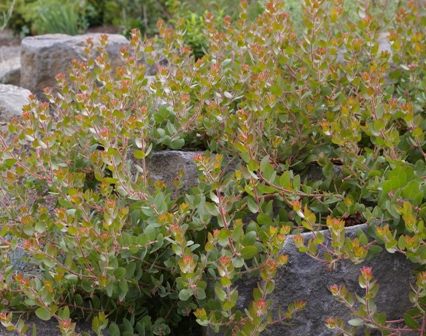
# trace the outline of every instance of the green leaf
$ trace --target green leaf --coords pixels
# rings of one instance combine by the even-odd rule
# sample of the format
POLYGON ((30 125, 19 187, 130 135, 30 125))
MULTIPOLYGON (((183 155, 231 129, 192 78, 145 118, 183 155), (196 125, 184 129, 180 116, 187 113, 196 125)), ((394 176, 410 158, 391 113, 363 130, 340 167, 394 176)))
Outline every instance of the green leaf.
POLYGON ((266 166, 269 162, 270 157, 268 156, 266 156, 262 158, 260 165, 260 170, 263 171, 265 170, 266 166))
POLYGON ((263 213, 259 213, 257 217, 257 222, 262 225, 267 224, 271 224, 272 222, 272 221, 271 217, 263 213))
POLYGON ((76 294, 78 295, 75 295, 74 299, 76 304, 78 305, 82 305, 83 303, 83 299, 81 295, 80 294, 76 294))
POLYGON ((418 181, 413 180, 405 186, 402 192, 403 197, 411 201, 414 201, 419 193, 420 192, 419 183, 418 181))
POLYGON ((206 202, 205 205, 207 210, 209 214, 213 216, 217 216, 219 213, 218 208, 215 204, 208 202, 206 202))
POLYGON ((258 213, 259 211, 259 207, 255 201, 252 197, 248 197, 247 200, 247 205, 249 210, 253 213, 258 213))
POLYGON ((348 321, 349 324, 353 326, 359 326, 363 324, 363 323, 362 319, 356 318, 354 319, 352 319, 348 321))
POLYGON ((273 280, 269 280, 266 284, 265 287, 266 291, 268 294, 272 294, 273 290, 274 292, 275 286, 275 282, 273 280))
POLYGON ((257 235, 255 231, 249 231, 244 237, 241 243, 242 245, 246 247, 247 246, 253 246, 256 241, 256 239, 257 235))
POLYGON ((120 336, 120 331, 118 326, 115 322, 111 322, 109 326, 108 330, 111 336, 120 336))
POLYGON ((321 232, 317 232, 316 235, 316 237, 313 242, 315 244, 320 244, 324 242, 324 237, 322 233, 321 232))
POLYGON ((270 194, 277 192, 277 189, 273 187, 265 185, 260 185, 257 187, 258 189, 261 193, 270 194))
POLYGON ((282 54, 278 54, 277 59, 279 64, 282 65, 287 64, 288 62, 288 58, 287 58, 283 55, 282 54))
POLYGON ((6 167, 9 168, 13 167, 17 161, 17 159, 13 159, 9 158, 11 159, 6 159, 5 162, 6 167))
POLYGON ((42 307, 43 308, 38 308, 35 312, 36 316, 42 320, 46 321, 50 320, 51 316, 51 313, 46 308, 42 307))
POLYGON ((131 262, 125 266, 126 272, 126 276, 125 274, 126 279, 130 279, 133 278, 136 268, 136 264, 135 262, 131 262))
POLYGON ((63 319, 67 319, 71 316, 70 315, 69 307, 67 306, 64 308, 60 311, 59 310, 58 316, 63 319))
POLYGON ((64 199, 59 199, 58 201, 60 205, 66 208, 74 207, 73 206, 73 204, 72 203, 67 201, 64 199))
POLYGON ((283 91, 283 90, 279 85, 275 84, 273 84, 270 88, 271 93, 278 96, 282 95, 283 91))
POLYGON ((419 329, 420 326, 419 325, 417 321, 413 319, 414 318, 407 313, 405 313, 403 317, 404 317, 404 321, 407 326, 412 329, 419 329))
POLYGON ((373 123, 374 125, 375 130, 380 131, 380 130, 384 130, 386 125, 384 119, 375 119, 373 123))
POLYGON ((262 168, 262 164, 260 167, 261 170, 265 179, 270 182, 273 183, 274 181, 275 175, 276 177, 275 171, 272 165, 268 163, 267 164, 263 166, 263 170, 262 168))
POLYGON ((374 256, 383 251, 383 248, 377 245, 373 245, 368 248, 368 255, 367 259, 369 260, 373 258, 374 256))
POLYGON ((253 258, 258 252, 257 248, 253 246, 246 246, 240 251, 241 255, 245 260, 253 258))
POLYGON ((382 313, 375 314, 374 317, 375 321, 379 324, 383 326, 387 325, 386 324, 386 312, 380 312, 382 313))
POLYGON ((219 239, 223 240, 227 240, 232 234, 232 233, 229 229, 223 228, 222 228, 219 233, 219 239))
POLYGON ((146 157, 146 153, 140 150, 133 150, 133 154, 136 159, 142 159, 146 157))
POLYGON ((295 50, 291 45, 288 45, 286 49, 285 50, 287 55, 291 55, 294 54, 295 50))
POLYGON ((296 175, 293 180, 293 186, 295 190, 299 190, 300 188, 300 175, 296 175))
POLYGON ((182 289, 179 293, 179 299, 182 301, 187 301, 194 293, 195 292, 191 289, 182 289))
POLYGON ((388 177, 388 181, 390 181, 390 189, 394 191, 406 185, 409 172, 409 167, 397 167, 389 173, 388 177), (408 169, 403 169, 406 168, 408 169))
POLYGON ((323 96, 328 96, 332 93, 332 89, 329 87, 322 87, 320 91, 320 95, 323 96))
POLYGON ((281 176, 279 180, 279 185, 283 188, 287 189, 291 187, 292 187, 291 180, 291 172, 289 171, 285 171, 281 176))
POLYGON ((122 279, 126 274, 126 269, 122 267, 118 267, 120 268, 115 269, 113 273, 117 280, 122 279))
POLYGON ((4 225, 1 230, 0 233, 0 237, 4 237, 8 232, 9 231, 9 227, 6 225, 4 225))
POLYGON ((206 298, 206 294, 204 289, 199 287, 197 287, 196 294, 197 294, 196 296, 198 300, 204 300, 206 298))
POLYGON ((171 142, 169 147, 171 148, 169 149, 177 149, 182 148, 185 144, 185 140, 181 138, 177 138, 175 139, 171 142))
MULTIPOLYGON (((365 245, 368 244, 368 239, 366 235, 361 231, 358 236, 360 241, 361 245, 365 245)), ((357 233, 358 235, 358 232, 357 233)))
POLYGON ((46 229, 46 226, 44 222, 42 221, 38 222, 37 222, 35 226, 35 230, 39 233, 43 233, 46 229))
POLYGON ((215 288, 215 293, 219 301, 225 301, 226 297, 226 293, 220 286, 216 285, 215 288))
POLYGON ((235 142, 234 144, 235 148, 241 152, 241 153, 245 153, 247 152, 247 148, 242 144, 238 142, 235 142))
POLYGON ((250 160, 248 164, 248 166, 251 171, 255 171, 259 169, 259 165, 257 161, 253 160, 250 160))
POLYGON ((241 268, 244 264, 244 259, 241 257, 236 257, 232 259, 232 265, 237 268, 241 268))

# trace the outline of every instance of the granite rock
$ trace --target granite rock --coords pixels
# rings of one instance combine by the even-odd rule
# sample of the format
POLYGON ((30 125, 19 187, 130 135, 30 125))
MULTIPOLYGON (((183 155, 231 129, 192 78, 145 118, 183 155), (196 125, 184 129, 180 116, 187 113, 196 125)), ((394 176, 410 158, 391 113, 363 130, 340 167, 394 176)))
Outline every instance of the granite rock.
MULTIPOLYGON (((402 318, 404 312, 412 307, 408 297, 410 291, 410 287, 415 281, 412 271, 417 266, 400 254, 393 254, 383 251, 370 260, 358 265, 346 260, 339 262, 336 270, 327 270, 326 266, 304 253, 300 253, 295 246, 292 237, 289 236, 280 252, 289 256, 288 264, 277 272, 275 279, 275 289, 271 297, 272 303, 271 310, 275 318, 277 318, 279 306, 285 311, 288 305, 295 300, 301 300, 307 302, 305 309, 295 314, 290 322, 292 326, 277 323, 267 328, 261 335, 297 336, 304 335, 329 336, 337 334, 325 326, 324 321, 331 316, 339 317, 347 321, 351 318, 349 309, 334 298, 329 291, 331 285, 345 285, 349 291, 362 296, 364 291, 358 285, 359 270, 364 266, 372 267, 373 276, 381 287, 375 299, 377 306, 378 312, 386 311, 388 320, 402 318)), ((237 307, 243 310, 252 300, 252 292, 260 279, 246 278, 238 284, 239 296, 237 307)), ((363 224, 347 228, 347 235, 354 237, 357 230, 366 230, 367 225, 363 224)), ((306 241, 314 237, 311 233, 303 233, 303 237, 306 241)), ((207 335, 223 335, 223 332, 216 334, 209 328, 207 335)), ((370 335, 382 335, 376 331, 372 331, 370 335)), ((327 237, 328 231, 323 231, 324 236, 327 237)))
POLYGON ((1 62, 0 63, 0 83, 3 84, 8 84, 18 86, 20 85, 21 67, 20 56, 15 56, 17 57, 10 58, 1 62))
POLYGON ((4 124, 10 121, 14 117, 21 116, 22 109, 23 105, 29 104, 28 96, 32 93, 25 89, 12 85, 0 84, 0 123, 4 124))
MULTIPOLYGON (((33 328, 35 327, 36 335, 51 336, 57 336, 62 334, 58 326, 58 321, 52 318, 48 321, 42 320, 33 315, 27 319, 23 317, 25 322, 29 327, 25 335, 29 336, 32 335, 33 328)), ((91 324, 87 322, 77 322, 75 330, 78 335, 84 332, 92 336, 97 335, 91 328, 91 324)), ((16 332, 7 331, 5 327, 0 324, 0 336, 17 336, 20 334, 16 332)), ((104 336, 111 336, 107 330, 102 332, 104 336)))
MULTIPOLYGON (((56 75, 62 72, 66 74, 71 65, 71 61, 75 59, 79 60, 83 60, 85 56, 84 50, 87 38, 92 38, 95 45, 99 45, 99 39, 102 34, 88 34, 75 36, 71 36, 63 34, 49 34, 23 38, 21 45, 21 62, 22 68, 20 86, 29 90, 41 99, 44 99, 43 89, 47 87, 55 88, 56 84, 56 75)), ((122 46, 129 47, 129 42, 124 36, 116 34, 108 34, 108 51, 113 67, 124 64, 120 56, 119 51, 122 46)))
MULTIPOLYGON (((174 183, 175 179, 178 177, 179 171, 183 170, 183 186, 179 192, 183 192, 197 185, 198 181, 198 172, 197 167, 193 159, 195 155, 204 153, 205 152, 170 150, 163 151, 156 151, 152 153, 152 156, 146 159, 146 168, 148 175, 154 182, 161 180, 170 188, 175 188, 174 183)), ((141 165, 141 161, 133 157, 132 151, 129 151, 128 155, 128 159, 130 163, 131 173, 134 177, 138 172, 136 165, 142 168, 141 165)))

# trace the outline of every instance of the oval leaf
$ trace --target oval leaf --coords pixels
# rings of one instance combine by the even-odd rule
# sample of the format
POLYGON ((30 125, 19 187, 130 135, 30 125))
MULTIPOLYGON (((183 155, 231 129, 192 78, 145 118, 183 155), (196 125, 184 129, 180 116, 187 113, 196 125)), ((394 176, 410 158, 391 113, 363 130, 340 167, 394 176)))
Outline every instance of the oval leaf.
POLYGON ((126 269, 122 267, 118 267, 120 268, 115 269, 113 274, 117 278, 115 279, 120 279, 124 277, 125 276, 127 271, 126 270, 126 269))
POLYGON ((179 299, 182 301, 187 301, 194 293, 195 292, 191 289, 182 289, 179 293, 179 299))
POLYGON ((51 316, 50 312, 45 308, 40 308, 35 311, 36 316, 42 320, 46 321, 50 320, 51 316))
POLYGON ((258 252, 257 248, 253 246, 246 246, 240 252, 242 257, 247 260, 253 258, 258 252))

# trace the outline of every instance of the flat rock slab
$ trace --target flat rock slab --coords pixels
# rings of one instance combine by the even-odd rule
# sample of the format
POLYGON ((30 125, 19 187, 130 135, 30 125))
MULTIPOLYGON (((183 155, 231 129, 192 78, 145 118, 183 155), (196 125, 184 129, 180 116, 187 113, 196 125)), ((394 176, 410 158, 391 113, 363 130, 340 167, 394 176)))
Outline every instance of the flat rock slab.
MULTIPOLYGON (((56 81, 55 77, 60 73, 67 74, 71 65, 71 61, 75 59, 79 60, 83 60, 85 56, 84 49, 87 45, 86 38, 92 38, 95 45, 99 45, 99 39, 102 34, 88 34, 75 36, 71 36, 63 34, 49 34, 23 38, 21 45, 21 77, 20 86, 29 90, 41 99, 44 99, 43 89, 47 87, 56 88, 56 81)), ((129 42, 124 36, 116 34, 106 34, 108 37, 108 53, 114 67, 124 64, 120 56, 119 51, 122 46, 129 47, 129 42)))
MULTIPOLYGON (((289 235, 280 253, 288 255, 288 264, 277 272, 275 279, 275 289, 271 297, 272 302, 271 311, 276 319, 278 315, 278 308, 282 306, 282 312, 286 311, 288 305, 295 300, 301 300, 307 302, 306 306, 302 311, 295 314, 291 320, 285 321, 292 323, 292 327, 277 323, 269 327, 260 335, 299 336, 329 336, 337 334, 326 327, 324 321, 331 316, 339 317, 347 321, 351 318, 349 308, 338 302, 328 289, 334 284, 346 286, 350 292, 362 296, 366 293, 359 287, 358 280, 362 266, 372 267, 372 273, 380 287, 375 300, 378 312, 387 311, 387 320, 392 320, 402 318, 404 312, 412 307, 408 297, 410 290, 410 284, 416 282, 412 272, 418 265, 412 263, 401 254, 391 254, 386 251, 382 251, 371 260, 358 265, 347 260, 339 262, 335 270, 327 270, 326 266, 305 254, 298 251, 293 242, 293 237, 289 235)), ((245 277, 238 286, 239 293, 238 308, 243 309, 252 301, 252 292, 260 279, 245 277)), ((353 237, 359 229, 364 230, 368 227, 364 224, 347 228, 347 235, 353 237)), ((306 241, 313 238, 312 233, 303 233, 303 237, 306 241)), ((223 335, 224 332, 215 333, 209 328, 207 335, 223 335)), ((373 330, 370 335, 382 335, 377 331, 373 330)), ((327 237, 329 231, 323 231, 324 236, 327 237)))

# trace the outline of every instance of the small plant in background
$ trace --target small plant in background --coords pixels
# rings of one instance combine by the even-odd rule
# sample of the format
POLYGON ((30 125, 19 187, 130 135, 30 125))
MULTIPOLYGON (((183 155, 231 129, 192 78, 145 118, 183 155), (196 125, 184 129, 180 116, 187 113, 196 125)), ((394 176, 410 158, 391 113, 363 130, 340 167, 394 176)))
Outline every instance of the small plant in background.
MULTIPOLYGON (((422 267, 425 263, 425 124, 423 114, 426 107, 424 65, 426 16, 414 2, 398 3, 394 18, 377 14, 386 9, 359 2, 355 14, 346 10, 342 0, 305 0, 303 8, 303 28, 299 37, 282 1, 269 1, 259 19, 250 20, 248 2, 241 2, 237 18, 215 16, 209 11, 201 21, 175 20, 173 30, 163 22, 158 23, 159 38, 143 40, 137 30, 132 33, 130 49, 120 50, 126 65, 113 70, 104 47, 96 48, 89 38, 86 61, 74 60, 68 82, 64 74, 58 75, 59 95, 45 91, 51 103, 41 103, 33 98, 22 114, 22 120, 14 119, 0 141, 1 241, 2 296, 0 321, 10 329, 22 332, 26 327, 23 321, 13 322, 10 311, 33 311, 40 319, 56 318, 64 335, 74 335, 75 317, 90 319, 97 335, 107 328, 111 335, 166 335, 196 329, 194 322, 217 331, 225 328, 228 334, 256 336, 272 324, 286 321, 306 305, 297 300, 277 317, 269 311, 276 272, 288 259, 278 253, 289 233, 294 233, 297 248, 333 268, 344 258, 358 264, 383 249, 404 254, 422 267), (155 149, 203 148, 209 151, 194 158, 199 170, 199 185, 179 195, 179 179, 173 189, 149 179, 145 163, 155 149), (237 305, 239 282, 245 274, 259 280, 251 302, 243 309, 237 305), (201 25, 205 36, 206 54, 200 57, 187 44, 188 24, 201 25), (354 215, 370 225, 368 232, 352 239, 345 237, 345 224, 354 215), (39 272, 22 274, 14 270, 11 252, 17 249, 25 251, 27 262, 39 272), (158 67, 154 82, 149 85, 141 58, 158 67), (379 51, 379 37, 386 31, 392 50, 379 51), (324 176, 319 181, 308 178, 311 166, 320 167, 324 176), (300 231, 313 231, 314 240, 303 242, 300 231), (166 57, 170 66, 161 66, 161 57, 166 57), (328 227, 330 238, 319 231, 328 227)), ((351 309, 354 316, 347 325, 337 316, 324 321, 331 328, 350 336, 360 325, 388 334, 402 329, 373 308, 378 287, 373 279, 374 269, 362 268, 359 282, 366 296, 354 298, 344 287, 332 286, 330 292, 351 309)), ((410 298, 414 307, 397 323, 405 323, 404 331, 425 331, 424 272, 420 272, 410 298)), ((101 45, 105 47, 108 38, 102 36, 101 45)))

